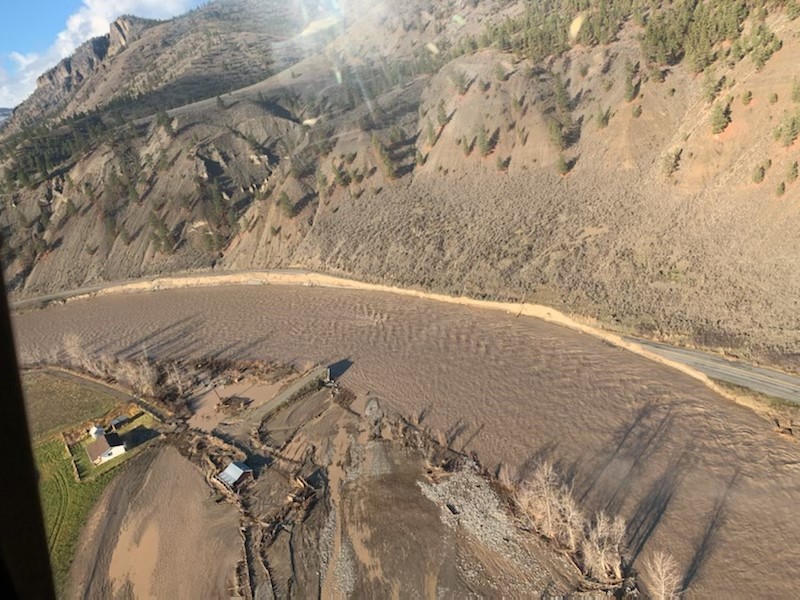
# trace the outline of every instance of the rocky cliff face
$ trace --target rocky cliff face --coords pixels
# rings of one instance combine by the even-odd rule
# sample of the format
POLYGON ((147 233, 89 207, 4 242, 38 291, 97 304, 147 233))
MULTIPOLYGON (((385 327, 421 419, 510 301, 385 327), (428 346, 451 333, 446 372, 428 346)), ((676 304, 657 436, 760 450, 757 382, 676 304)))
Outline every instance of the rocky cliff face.
MULTIPOLYGON (((489 2, 448 6, 417 0, 401 5, 343 2, 340 14, 320 12, 300 19, 288 7, 241 1, 210 4, 184 18, 138 31, 123 22, 109 39, 103 63, 68 100, 69 110, 98 105, 97 97, 112 87, 160 81, 179 98, 260 70, 269 74, 252 85, 138 120, 98 116, 51 130, 49 144, 6 136, 3 165, 9 173, 0 214, 5 275, 18 296, 30 296, 101 281, 191 269, 241 269, 298 266, 394 284, 418 286, 454 294, 533 301, 601 319, 611 326, 728 350, 792 368, 800 368, 797 310, 800 287, 795 118, 800 24, 777 12, 764 23, 746 21, 743 36, 767 27, 784 43, 766 62, 761 55, 718 60, 710 75, 697 75, 690 66, 648 64, 641 26, 627 21, 608 43, 573 43, 562 53, 535 61, 504 49, 476 47, 487 28, 503 42, 503 24, 520 12, 514 4, 489 2), (278 39, 265 33, 282 18, 298 36, 278 39), (37 165, 36 154, 64 143, 66 154, 37 165), (202 69, 219 74, 201 79, 202 69)), ((134 105, 161 97, 153 90, 134 105)))
POLYGON ((39 115, 57 113, 71 96, 81 85, 84 81, 97 71, 107 55, 109 42, 108 36, 102 36, 91 40, 80 46, 72 56, 64 59, 57 65, 39 77, 37 81, 37 88, 30 98, 19 107, 11 124, 27 125, 32 124, 39 115))
POLYGON ((162 22, 123 16, 112 23, 108 34, 86 42, 75 53, 41 76, 33 94, 19 106, 8 124, 8 130, 16 132, 30 125, 67 118, 74 114, 109 109, 124 111, 126 115, 142 116, 158 110, 217 95, 260 80, 312 50, 305 44, 292 46, 282 43, 302 30, 305 12, 295 5, 283 6, 251 0, 216 0, 182 17, 162 22))
POLYGON ((110 26, 108 52, 107 56, 112 57, 118 54, 126 48, 131 43, 135 41, 148 26, 153 26, 153 22, 129 16, 123 16, 114 21, 110 26))

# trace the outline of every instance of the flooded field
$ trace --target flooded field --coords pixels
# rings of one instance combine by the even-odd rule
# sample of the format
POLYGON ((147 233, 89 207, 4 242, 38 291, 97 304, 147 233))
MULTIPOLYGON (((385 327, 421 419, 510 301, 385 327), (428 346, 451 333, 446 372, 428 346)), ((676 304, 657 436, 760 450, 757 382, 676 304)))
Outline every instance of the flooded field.
POLYGON ((796 518, 796 500, 800 495, 800 448, 750 411, 714 394, 696 380, 589 336, 530 318, 379 293, 283 286, 250 286, 176 290, 96 298, 14 316, 18 347, 25 351, 46 351, 59 344, 64 334, 77 333, 89 348, 133 357, 141 352, 160 357, 222 356, 290 361, 303 368, 315 363, 335 364, 343 384, 362 396, 369 394, 404 415, 424 415, 424 423, 445 435, 455 448, 474 451, 485 466, 505 466, 522 477, 537 459, 550 458, 573 482, 575 494, 588 508, 626 516, 631 559, 641 560, 657 549, 672 552, 684 573, 684 582, 694 594, 780 596, 800 591, 800 523, 796 518))

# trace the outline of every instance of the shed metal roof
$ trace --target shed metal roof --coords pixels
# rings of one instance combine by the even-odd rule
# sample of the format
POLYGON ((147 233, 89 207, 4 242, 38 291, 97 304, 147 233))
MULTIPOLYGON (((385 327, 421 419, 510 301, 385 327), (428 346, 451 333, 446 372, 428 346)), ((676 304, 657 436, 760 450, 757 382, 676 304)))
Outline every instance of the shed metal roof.
POLYGON ((221 481, 230 487, 233 487, 246 472, 252 472, 252 469, 243 462, 235 461, 229 464, 217 477, 221 481))

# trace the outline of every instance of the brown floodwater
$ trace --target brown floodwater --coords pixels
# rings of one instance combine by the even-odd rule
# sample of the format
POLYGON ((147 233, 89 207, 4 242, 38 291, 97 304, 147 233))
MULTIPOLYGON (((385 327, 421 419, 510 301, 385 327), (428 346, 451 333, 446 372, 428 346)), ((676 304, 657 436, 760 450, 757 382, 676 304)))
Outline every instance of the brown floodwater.
POLYGON ((800 592, 800 519, 795 518, 800 495, 800 446, 772 432, 770 425, 748 410, 720 397, 694 379, 590 336, 532 318, 381 293, 293 286, 243 286, 183 289, 93 298, 14 316, 18 348, 23 352, 57 346, 65 334, 78 333, 89 348, 106 353, 182 357, 217 355, 291 361, 299 364, 340 363, 343 383, 360 394, 371 394, 407 416, 426 411, 425 423, 449 436, 455 448, 475 451, 483 464, 495 469, 501 463, 522 476, 537 459, 551 459, 573 483, 575 494, 588 508, 623 514, 629 521, 629 544, 631 557, 641 559, 657 548, 673 553, 691 590, 699 594, 779 596, 800 592))

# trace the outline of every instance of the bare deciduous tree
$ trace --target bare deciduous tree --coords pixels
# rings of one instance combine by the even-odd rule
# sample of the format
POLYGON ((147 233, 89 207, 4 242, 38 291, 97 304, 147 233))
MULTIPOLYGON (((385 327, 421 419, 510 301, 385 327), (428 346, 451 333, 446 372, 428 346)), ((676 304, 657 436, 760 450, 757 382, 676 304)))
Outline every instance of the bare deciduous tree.
POLYGON ((158 371, 155 366, 144 357, 135 361, 121 360, 116 362, 112 370, 114 378, 121 382, 128 384, 136 393, 143 396, 152 397, 156 395, 159 376, 158 371))
POLYGON ((603 512, 599 512, 588 530, 583 545, 584 568, 587 574, 600 582, 605 583, 622 580, 622 549, 625 530, 625 521, 620 517, 611 518, 603 512))
POLYGON ((524 484, 519 494, 520 505, 533 519, 541 533, 571 552, 577 551, 580 546, 585 526, 585 518, 572 496, 572 489, 562 482, 558 474, 550 463, 544 462, 538 466, 530 480, 524 484))
POLYGON ((659 551, 651 555, 644 563, 644 571, 649 581, 648 590, 650 596, 656 600, 673 600, 680 597, 680 591, 681 579, 676 562, 672 556, 666 553, 659 551))

